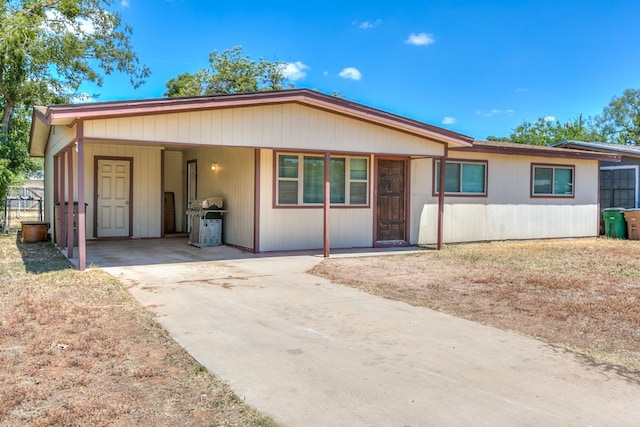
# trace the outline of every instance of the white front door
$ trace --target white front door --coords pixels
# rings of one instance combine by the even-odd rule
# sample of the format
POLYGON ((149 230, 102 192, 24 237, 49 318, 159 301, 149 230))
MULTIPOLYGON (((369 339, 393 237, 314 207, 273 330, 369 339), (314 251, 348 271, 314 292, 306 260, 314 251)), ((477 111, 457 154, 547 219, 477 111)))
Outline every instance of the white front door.
POLYGON ((130 235, 130 178, 131 160, 100 159, 97 166, 98 172, 97 215, 97 237, 126 237, 130 235))

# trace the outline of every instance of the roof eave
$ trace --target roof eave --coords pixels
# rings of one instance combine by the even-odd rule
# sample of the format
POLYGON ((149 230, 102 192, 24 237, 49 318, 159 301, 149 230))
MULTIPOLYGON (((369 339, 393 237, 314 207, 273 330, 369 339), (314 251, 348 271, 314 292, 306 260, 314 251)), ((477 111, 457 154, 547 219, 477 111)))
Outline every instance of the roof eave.
POLYGON ((626 151, 624 146, 620 146, 616 144, 611 144, 610 143, 611 147, 594 146, 588 142, 574 141, 565 141, 552 145, 555 147, 566 149, 575 150, 583 150, 594 151, 604 153, 615 153, 620 156, 625 157, 640 158, 640 152, 632 151, 626 151))
POLYGON ((589 160, 602 160, 614 162, 620 162, 620 155, 616 154, 612 154, 578 150, 564 150, 559 148, 556 150, 542 150, 528 147, 524 145, 521 147, 511 147, 489 146, 474 145, 474 147, 452 148, 452 151, 487 153, 499 154, 522 155, 550 158, 567 158, 589 160))
POLYGON ((149 100, 53 106, 49 108, 50 124, 68 125, 79 119, 103 119, 119 117, 126 115, 142 115, 185 112, 199 110, 290 103, 299 103, 389 127, 433 140, 458 146, 473 146, 473 138, 468 136, 379 110, 307 89, 292 90, 200 97, 174 98, 162 98, 149 100))
POLYGON ((48 115, 48 110, 46 107, 38 106, 33 107, 30 135, 28 147, 28 152, 31 157, 44 157, 51 124, 48 115))

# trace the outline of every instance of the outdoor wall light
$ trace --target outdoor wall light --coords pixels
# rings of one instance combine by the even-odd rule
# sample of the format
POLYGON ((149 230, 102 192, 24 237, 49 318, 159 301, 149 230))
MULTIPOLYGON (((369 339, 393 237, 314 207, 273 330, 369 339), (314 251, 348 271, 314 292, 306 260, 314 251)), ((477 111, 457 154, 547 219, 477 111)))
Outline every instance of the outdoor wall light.
POLYGON ((211 170, 214 171, 216 170, 218 166, 217 162, 213 162, 211 165, 211 170))

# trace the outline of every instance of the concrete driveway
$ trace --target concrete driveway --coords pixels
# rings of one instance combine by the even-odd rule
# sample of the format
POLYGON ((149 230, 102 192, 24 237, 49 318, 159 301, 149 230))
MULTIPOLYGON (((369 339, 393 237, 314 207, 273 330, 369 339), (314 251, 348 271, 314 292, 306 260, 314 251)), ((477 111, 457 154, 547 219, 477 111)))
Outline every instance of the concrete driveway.
POLYGON ((304 273, 323 258, 310 255, 262 257, 239 252, 229 247, 194 249, 181 240, 163 256, 159 244, 149 246, 154 255, 145 255, 139 248, 105 251, 109 259, 89 248, 93 262, 124 282, 133 296, 156 315, 158 322, 199 362, 228 383, 237 394, 249 404, 286 426, 640 426, 640 384, 623 376, 610 367, 594 365, 573 354, 520 335, 485 326, 429 310, 374 296, 304 273))

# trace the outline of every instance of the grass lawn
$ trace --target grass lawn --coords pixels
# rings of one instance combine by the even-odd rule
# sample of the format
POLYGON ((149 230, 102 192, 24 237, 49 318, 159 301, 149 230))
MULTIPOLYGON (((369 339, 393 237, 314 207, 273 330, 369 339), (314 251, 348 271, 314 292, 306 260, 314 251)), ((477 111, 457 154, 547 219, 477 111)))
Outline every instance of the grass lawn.
MULTIPOLYGON (((0 425, 58 426, 86 425, 199 426, 276 426, 273 421, 244 404, 224 383, 210 374, 169 337, 147 312, 136 303, 119 282, 97 268, 82 272, 74 270, 50 243, 21 244, 14 236, 0 236, 0 421, 0 425)), ((329 258, 315 267, 312 273, 378 295, 437 310, 534 337, 581 354, 598 363, 605 364, 632 378, 640 379, 640 241, 604 239, 504 242, 446 246, 442 251, 425 250, 418 253, 377 257, 329 258)))
POLYGON ((114 278, 97 269, 81 272, 72 269, 64 257, 49 243, 22 244, 12 235, 1 235, 0 240, 0 384, 0 425, 7 426, 133 426, 276 426, 273 421, 244 404, 227 385, 210 374, 181 348, 129 295, 114 278))
POLYGON ((442 251, 427 250, 417 254, 379 257, 331 258, 322 262, 311 272, 335 282, 353 286, 374 294, 437 310, 482 323, 532 336, 586 356, 596 363, 611 365, 626 375, 640 380, 640 240, 593 239, 483 243, 445 246, 442 251))

